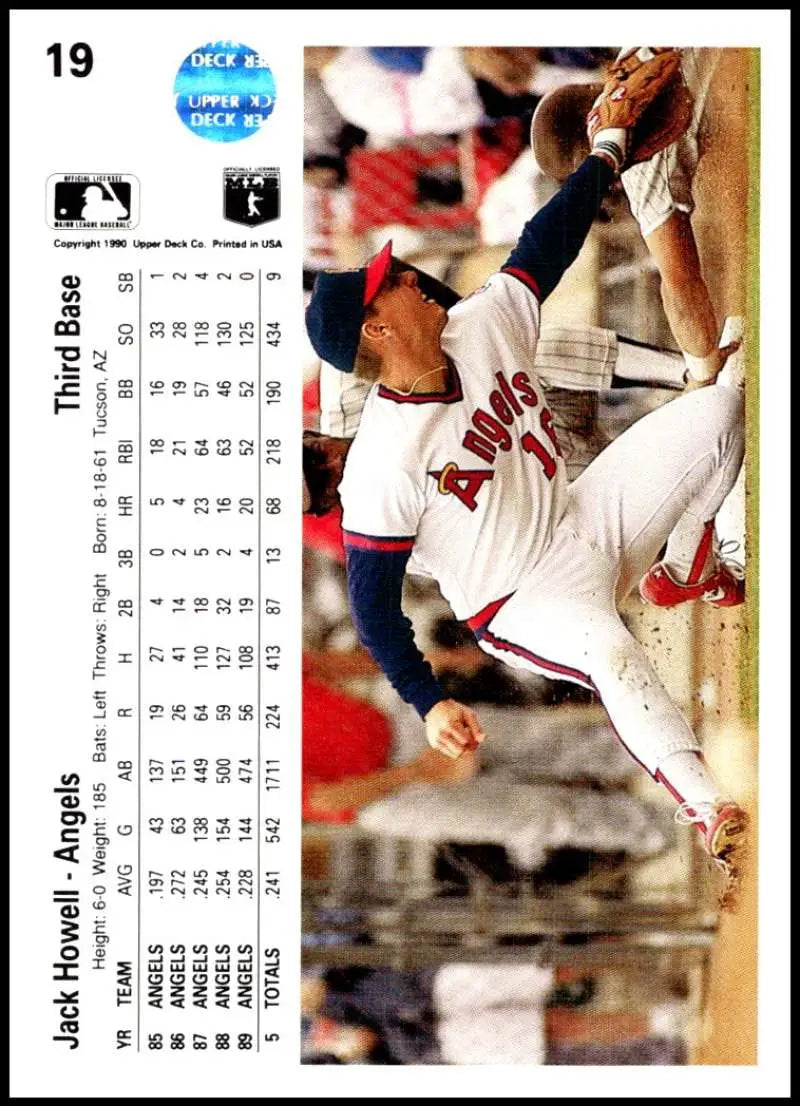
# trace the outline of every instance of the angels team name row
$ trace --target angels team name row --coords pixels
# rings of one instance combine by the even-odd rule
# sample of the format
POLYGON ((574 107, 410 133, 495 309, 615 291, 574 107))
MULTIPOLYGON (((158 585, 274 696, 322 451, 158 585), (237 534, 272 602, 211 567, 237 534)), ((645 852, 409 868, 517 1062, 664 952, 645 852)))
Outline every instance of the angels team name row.
MULTIPOLYGON (((147 947, 148 958, 146 966, 147 1005, 161 1009, 166 1005, 183 1009, 188 1005, 206 1009, 211 1004, 227 1010, 233 1005, 248 1009, 254 1009, 256 980, 255 950, 251 944, 238 945, 235 950, 228 944, 217 945, 212 949, 206 944, 193 945, 190 950, 183 944, 170 945, 152 944, 147 947)), ((276 948, 264 949, 262 1001, 264 1008, 277 1005, 280 997, 280 951, 276 948)))

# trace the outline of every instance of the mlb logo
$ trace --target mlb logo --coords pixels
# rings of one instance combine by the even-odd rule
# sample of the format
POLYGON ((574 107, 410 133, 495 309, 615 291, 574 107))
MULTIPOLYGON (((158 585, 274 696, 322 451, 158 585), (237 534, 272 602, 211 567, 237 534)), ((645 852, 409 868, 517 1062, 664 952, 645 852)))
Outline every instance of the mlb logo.
POLYGON ((224 219, 251 227, 277 219, 280 215, 280 170, 276 167, 250 169, 240 168, 224 169, 224 219))
POLYGON ((138 224, 139 208, 139 182, 135 176, 128 174, 55 174, 47 179, 47 222, 55 230, 127 230, 138 224))

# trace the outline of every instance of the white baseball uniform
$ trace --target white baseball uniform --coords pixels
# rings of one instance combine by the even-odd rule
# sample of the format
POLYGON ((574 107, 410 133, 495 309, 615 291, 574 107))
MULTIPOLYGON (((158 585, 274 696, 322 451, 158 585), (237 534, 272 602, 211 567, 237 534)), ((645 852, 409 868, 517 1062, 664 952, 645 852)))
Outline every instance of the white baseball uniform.
POLYGON ((441 345, 455 366, 449 395, 432 400, 419 393, 404 397, 378 384, 369 394, 339 489, 344 509, 343 528, 351 545, 353 536, 400 537, 411 541, 413 568, 435 578, 457 617, 465 620, 488 603, 512 591, 549 543, 565 505, 566 476, 541 386, 533 372, 519 369, 532 359, 519 353, 534 347, 539 323, 539 301, 514 277, 496 273, 485 286, 450 310, 441 345), (462 544, 474 554, 468 562, 462 555, 462 544), (489 496, 483 485, 497 482, 489 496), (520 337, 510 344, 507 337, 518 331, 520 337))
POLYGON ((345 47, 321 71, 321 80, 327 93, 344 118, 367 131, 373 147, 388 145, 399 139, 428 134, 448 135, 461 132, 479 123, 483 117, 484 109, 473 78, 464 62, 461 49, 437 45, 429 50, 420 73, 389 72, 362 47, 345 47))
POLYGON ((440 341, 452 367, 447 393, 402 395, 378 384, 371 388, 340 487, 346 547, 355 552, 353 575, 358 575, 358 555, 411 552, 410 569, 435 577, 457 617, 469 621, 483 649, 511 665, 587 686, 601 697, 617 734, 635 758, 654 775, 664 758, 675 752, 700 749, 692 731, 617 613, 616 603, 631 591, 667 541, 667 560, 691 562, 705 530, 734 482, 741 463, 743 442, 740 395, 732 388, 710 387, 682 396, 639 421, 606 449, 573 484, 568 486, 541 383, 531 367, 539 333, 539 303, 522 276, 503 272, 451 309, 440 341))

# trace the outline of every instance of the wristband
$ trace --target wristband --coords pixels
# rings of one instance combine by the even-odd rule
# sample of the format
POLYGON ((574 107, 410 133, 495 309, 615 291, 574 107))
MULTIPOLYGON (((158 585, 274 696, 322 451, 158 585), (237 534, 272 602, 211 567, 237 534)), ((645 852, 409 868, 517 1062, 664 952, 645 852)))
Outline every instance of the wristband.
POLYGON ((686 365, 685 380, 697 383, 704 383, 713 379, 717 376, 720 367, 719 350, 714 348, 706 356, 696 356, 683 351, 683 357, 686 365))
POLYGON ((613 162, 617 174, 621 171, 625 158, 627 146, 627 132, 624 128, 608 127, 597 131, 592 140, 592 153, 603 154, 613 162))

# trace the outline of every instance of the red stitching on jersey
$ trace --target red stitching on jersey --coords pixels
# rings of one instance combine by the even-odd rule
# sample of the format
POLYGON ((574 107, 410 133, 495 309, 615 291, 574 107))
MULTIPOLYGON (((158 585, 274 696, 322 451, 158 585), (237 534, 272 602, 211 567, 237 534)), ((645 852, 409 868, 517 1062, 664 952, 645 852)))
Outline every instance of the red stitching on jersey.
POLYGON ((415 537, 385 537, 379 538, 343 530, 345 545, 373 551, 387 551, 391 552, 406 551, 413 549, 415 537))

